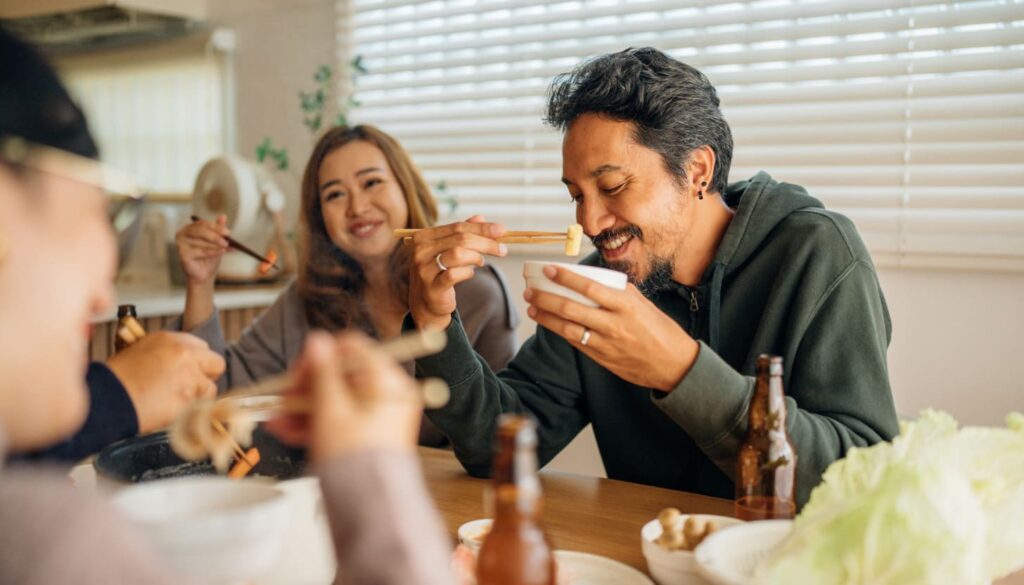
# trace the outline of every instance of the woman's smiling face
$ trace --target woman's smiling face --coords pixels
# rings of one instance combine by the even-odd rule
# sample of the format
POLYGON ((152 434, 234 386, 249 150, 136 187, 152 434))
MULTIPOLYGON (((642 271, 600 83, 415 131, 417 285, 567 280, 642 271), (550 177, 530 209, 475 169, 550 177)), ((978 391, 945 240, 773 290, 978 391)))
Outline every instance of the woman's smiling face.
POLYGON ((321 163, 318 174, 319 199, 327 233, 335 245, 363 265, 386 261, 399 241, 392 234, 392 230, 406 227, 409 214, 405 196, 391 169, 383 152, 373 144, 362 140, 354 140, 326 155, 321 163))

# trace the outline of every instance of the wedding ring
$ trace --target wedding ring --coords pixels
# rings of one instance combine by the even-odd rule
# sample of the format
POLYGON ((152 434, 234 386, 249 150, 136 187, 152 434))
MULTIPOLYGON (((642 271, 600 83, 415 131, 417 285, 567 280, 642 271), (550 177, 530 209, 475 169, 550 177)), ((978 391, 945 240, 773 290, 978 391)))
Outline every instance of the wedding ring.
POLYGON ((585 327, 584 328, 583 333, 580 339, 579 343, 585 347, 588 343, 591 335, 591 331, 585 327))
POLYGON ((441 257, 442 253, 439 253, 435 258, 435 262, 437 266, 441 272, 444 272, 448 270, 448 267, 443 264, 441 260, 441 257))

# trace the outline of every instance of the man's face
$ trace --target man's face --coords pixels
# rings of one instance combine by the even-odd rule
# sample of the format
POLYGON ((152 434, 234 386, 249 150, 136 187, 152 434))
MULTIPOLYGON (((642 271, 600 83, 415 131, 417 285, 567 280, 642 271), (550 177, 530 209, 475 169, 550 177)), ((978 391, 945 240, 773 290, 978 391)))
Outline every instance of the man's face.
POLYGON ((584 114, 573 122, 563 140, 563 180, 576 204, 576 218, 599 251, 604 265, 626 273, 632 282, 646 294, 651 294, 669 284, 678 258, 684 254, 694 216, 694 206, 680 181, 667 170, 661 156, 657 152, 637 143, 633 137, 634 125, 630 122, 619 121, 594 114, 584 114))

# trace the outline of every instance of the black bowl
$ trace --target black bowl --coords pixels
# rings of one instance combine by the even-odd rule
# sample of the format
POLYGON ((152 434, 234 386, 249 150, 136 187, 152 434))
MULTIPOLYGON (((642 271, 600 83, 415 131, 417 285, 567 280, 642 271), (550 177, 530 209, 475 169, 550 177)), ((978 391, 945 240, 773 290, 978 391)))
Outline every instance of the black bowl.
MULTIPOLYGON (((97 473, 108 478, 123 482, 134 483, 171 478, 202 475, 213 475, 217 473, 210 461, 188 462, 177 456, 170 447, 166 431, 160 431, 152 434, 130 438, 110 445, 102 450, 96 457, 95 466, 97 473)), ((260 461, 248 475, 270 477, 281 480, 292 479, 304 475, 306 467, 304 450, 286 446, 271 435, 258 427, 253 435, 253 445, 259 449, 260 461)))

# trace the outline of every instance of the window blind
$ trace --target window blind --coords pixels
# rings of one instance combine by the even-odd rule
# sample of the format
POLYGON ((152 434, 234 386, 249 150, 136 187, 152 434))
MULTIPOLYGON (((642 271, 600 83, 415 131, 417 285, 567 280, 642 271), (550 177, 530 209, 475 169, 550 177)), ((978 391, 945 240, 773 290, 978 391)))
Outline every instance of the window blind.
POLYGON ((432 184, 448 187, 439 195, 458 201, 449 219, 481 213, 514 227, 557 230, 572 222, 574 210, 560 181, 560 135, 541 123, 545 93, 553 77, 589 57, 634 46, 654 46, 706 73, 718 90, 735 142, 732 182, 766 169, 778 180, 796 183, 855 221, 876 261, 884 265, 1024 270, 1024 0, 762 0, 582 0, 545 2, 510 0, 344 0, 339 3, 339 45, 362 59, 367 71, 353 87, 357 104, 351 119, 379 125, 403 142, 432 184))
POLYGON ((191 45, 186 48, 156 54, 126 50, 110 56, 66 60, 58 63, 61 73, 73 96, 85 112, 105 162, 130 174, 148 191, 158 194, 191 194, 196 176, 203 162, 226 151, 227 126, 223 64, 218 53, 205 47, 191 45))

